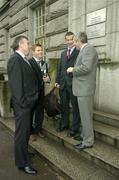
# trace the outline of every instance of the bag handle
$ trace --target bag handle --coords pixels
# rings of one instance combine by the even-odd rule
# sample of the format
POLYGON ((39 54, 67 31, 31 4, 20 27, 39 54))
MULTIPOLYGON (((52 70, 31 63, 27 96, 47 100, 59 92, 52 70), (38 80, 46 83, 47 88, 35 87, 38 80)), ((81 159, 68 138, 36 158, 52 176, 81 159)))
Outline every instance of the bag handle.
POLYGON ((54 92, 56 89, 55 85, 51 90, 50 92, 54 92))

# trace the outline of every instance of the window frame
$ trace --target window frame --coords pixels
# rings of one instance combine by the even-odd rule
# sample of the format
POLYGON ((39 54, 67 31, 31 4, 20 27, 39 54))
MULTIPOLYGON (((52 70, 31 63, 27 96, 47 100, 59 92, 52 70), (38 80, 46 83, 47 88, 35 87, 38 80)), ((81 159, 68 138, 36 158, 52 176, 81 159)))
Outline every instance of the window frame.
POLYGON ((41 44, 42 45, 43 55, 44 60, 46 57, 46 51, 45 47, 46 37, 45 33, 46 19, 45 9, 45 5, 44 3, 39 6, 35 8, 34 9, 33 18, 34 22, 33 20, 34 24, 34 42, 37 43, 41 44))

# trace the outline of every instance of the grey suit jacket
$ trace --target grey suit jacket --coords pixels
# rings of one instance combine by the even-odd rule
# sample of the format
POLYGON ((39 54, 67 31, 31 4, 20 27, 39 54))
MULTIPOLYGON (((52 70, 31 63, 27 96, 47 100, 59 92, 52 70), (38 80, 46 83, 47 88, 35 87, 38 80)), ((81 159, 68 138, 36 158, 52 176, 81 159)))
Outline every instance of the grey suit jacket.
POLYGON ((80 52, 78 56, 74 67, 73 74, 73 94, 76 96, 87 96, 94 95, 95 91, 96 83, 96 72, 98 60, 98 56, 96 51, 94 47, 88 44, 80 51, 80 52))

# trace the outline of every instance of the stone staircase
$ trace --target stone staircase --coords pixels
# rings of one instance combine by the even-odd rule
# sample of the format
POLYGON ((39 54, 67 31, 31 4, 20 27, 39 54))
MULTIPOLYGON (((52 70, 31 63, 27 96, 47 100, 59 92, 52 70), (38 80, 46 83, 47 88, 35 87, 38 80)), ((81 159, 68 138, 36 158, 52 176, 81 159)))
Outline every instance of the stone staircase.
MULTIPOLYGON (((87 149, 83 151, 79 151, 73 147, 79 142, 71 138, 67 137, 67 131, 59 133, 56 132, 56 128, 58 124, 58 120, 54 120, 50 118, 44 121, 44 133, 46 134, 46 138, 42 138, 41 140, 40 136, 36 142, 30 142, 30 144, 35 151, 41 155, 49 164, 67 180, 73 179, 76 180, 119 180, 119 116, 111 115, 100 112, 94 112, 94 123, 95 135, 96 139, 93 148, 87 149)), ((6 126, 13 130, 14 130, 14 124, 13 120, 1 120, 6 126)))

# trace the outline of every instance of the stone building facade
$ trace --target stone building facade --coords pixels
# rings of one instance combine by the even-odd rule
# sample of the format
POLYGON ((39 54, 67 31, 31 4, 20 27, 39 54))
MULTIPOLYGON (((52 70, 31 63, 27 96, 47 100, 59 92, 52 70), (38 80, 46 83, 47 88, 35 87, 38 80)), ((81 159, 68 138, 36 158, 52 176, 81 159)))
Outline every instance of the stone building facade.
MULTIPOLYGON (((99 55, 99 62, 97 74, 97 87, 95 97, 95 110, 113 114, 119 114, 119 93, 118 89, 119 85, 119 31, 119 0, 76 0, 11 0, 1 0, 0 3, 0 73, 1 81, 0 110, 1 115, 5 116, 3 105, 3 94, 2 95, 4 83, 6 87, 7 79, 6 68, 7 62, 9 57, 12 52, 11 47, 13 41, 16 36, 20 35, 24 35, 28 36, 31 43, 38 42, 42 43, 44 48, 44 58, 49 62, 49 66, 53 67, 52 72, 55 72, 52 76, 53 81, 52 86, 54 82, 54 74, 56 73, 56 67, 61 51, 65 48, 64 36, 67 31, 70 30, 76 33, 80 31, 86 31, 88 35, 89 39, 89 43, 95 46, 99 55)), ((8 92, 4 96, 9 97, 8 92)))

